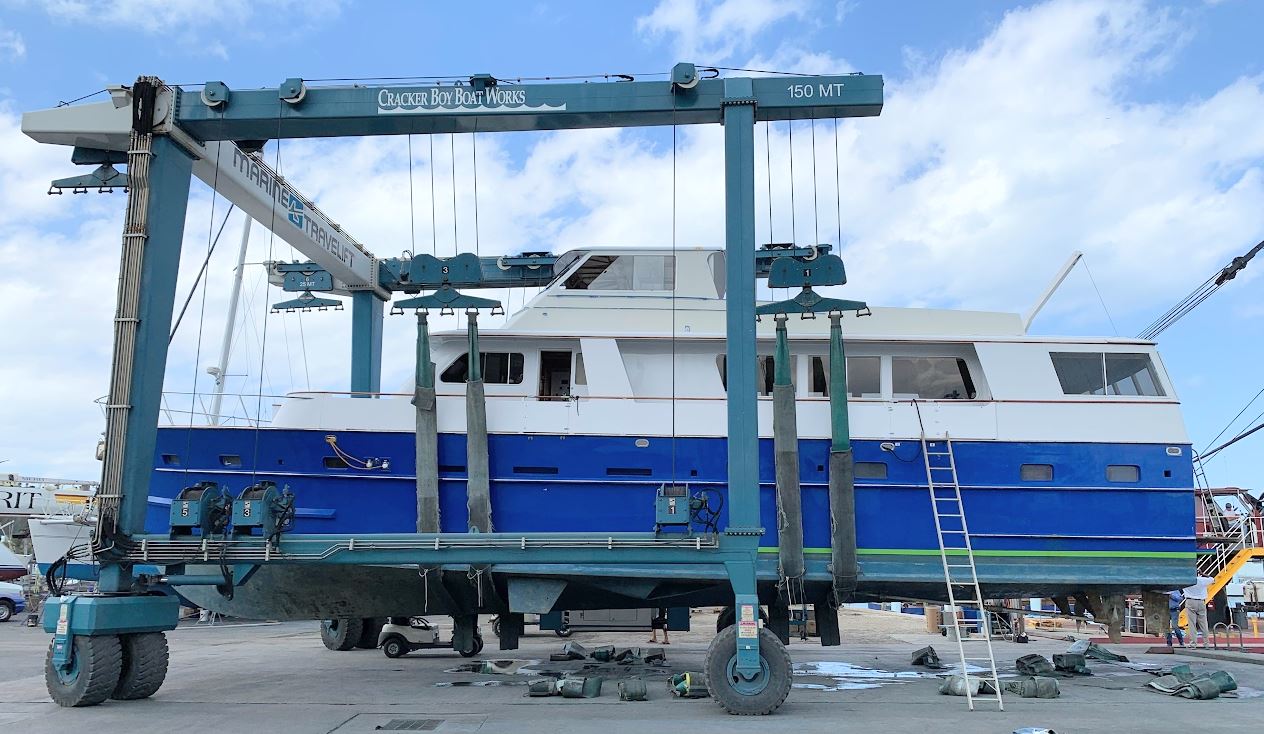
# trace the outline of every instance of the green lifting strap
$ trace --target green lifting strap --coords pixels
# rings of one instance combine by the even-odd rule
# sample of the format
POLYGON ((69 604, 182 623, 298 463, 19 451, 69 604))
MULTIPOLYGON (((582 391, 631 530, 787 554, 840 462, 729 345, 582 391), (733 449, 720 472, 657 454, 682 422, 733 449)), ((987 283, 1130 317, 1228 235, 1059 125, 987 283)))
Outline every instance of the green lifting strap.
POLYGON ((492 532, 486 406, 478 339, 477 310, 467 310, 468 324, 468 374, 466 386, 467 490, 468 527, 473 531, 484 533, 492 532))
POLYGON ((858 573, 856 546, 854 461, 850 440, 847 403, 848 394, 845 355, 842 333, 840 312, 831 312, 830 317, 830 369, 831 449, 829 459, 829 493, 831 517, 831 567, 834 580, 834 601, 841 604, 850 601, 857 585, 858 573))
MULTIPOLYGON (((793 383, 786 323, 788 316, 781 314, 774 317, 776 324, 776 349, 774 359, 773 411, 773 430, 780 576, 784 579, 797 579, 804 576, 802 501, 800 491, 800 479, 795 390, 793 383)), ((788 603, 794 603, 795 599, 787 598, 788 603)))
POLYGON ((440 516, 438 480, 437 411, 434 365, 431 358, 428 314, 420 308, 417 313, 417 349, 415 373, 415 387, 413 403, 416 409, 416 475, 417 531, 423 533, 440 532, 440 516))

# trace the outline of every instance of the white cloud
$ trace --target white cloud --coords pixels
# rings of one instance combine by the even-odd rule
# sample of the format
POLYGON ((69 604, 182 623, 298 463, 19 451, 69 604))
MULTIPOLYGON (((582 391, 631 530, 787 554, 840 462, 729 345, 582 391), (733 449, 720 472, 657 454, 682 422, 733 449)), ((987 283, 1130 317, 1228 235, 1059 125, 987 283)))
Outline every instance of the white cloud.
POLYGON ((104 26, 122 27, 152 35, 162 35, 178 41, 175 47, 194 55, 208 55, 227 60, 229 46, 235 41, 256 42, 266 34, 290 36, 337 16, 346 0, 217 0, 211 3, 200 0, 46 0, 40 5, 52 18, 66 22, 104 26))
POLYGON ((637 20, 637 29, 653 36, 672 36, 676 52, 682 59, 700 63, 724 63, 735 53, 747 51, 756 36, 775 23, 788 18, 803 18, 809 6, 808 0, 661 0, 651 13, 637 20))
MULTIPOLYGON (((1264 79, 1245 76, 1208 95, 1165 104, 1129 101, 1131 84, 1164 78, 1184 29, 1145 4, 1055 2, 1009 13, 979 41, 888 80, 882 116, 840 123, 837 149, 832 121, 817 122, 815 188, 810 125, 794 126, 795 232, 799 241, 836 241, 835 196, 839 197, 844 255, 851 281, 844 294, 879 305, 925 305, 1024 310, 1072 249, 1083 249, 1124 333, 1131 333, 1257 238, 1264 226, 1264 79), (834 152, 838 150, 841 191, 836 188, 834 152)), ((91 400, 106 391, 122 196, 46 197, 42 180, 70 174, 66 151, 40 147, 19 135, 14 114, 0 108, 0 170, 24 170, 24 176, 0 178, 0 269, 0 310, 21 316, 8 352, 33 358, 7 361, 0 376, 0 455, 47 473, 86 465, 102 421, 91 400), (75 264, 57 275, 57 298, 47 298, 49 260, 75 264)), ((667 245, 672 241, 672 181, 677 189, 675 239, 682 247, 723 245, 722 131, 717 125, 679 128, 674 164, 669 130, 606 130, 478 136, 479 249, 484 254, 595 245, 667 245)), ((407 138, 285 142, 280 156, 285 175, 373 251, 386 257, 411 248, 407 138)), ((267 302, 289 297, 261 287, 261 268, 250 266, 246 292, 252 303, 230 370, 230 393, 259 391, 260 365, 267 365, 264 394, 306 388, 347 389, 349 316, 346 312, 303 315, 306 357, 302 356, 299 315, 267 315, 267 359, 260 354, 267 302)), ((224 313, 238 225, 232 222, 212 264, 199 353, 200 295, 172 348, 167 390, 206 392, 224 313)), ((435 222, 432 229, 428 138, 412 141, 417 252, 453 251, 450 139, 435 137, 435 222)), ((797 37, 741 61, 812 72, 848 71, 850 63, 797 37)), ((772 128, 773 241, 790 239, 789 141, 785 122, 772 128)), ((182 299, 206 250, 210 215, 208 194, 199 187, 191 201, 179 294, 182 299)), ((412 372, 413 320, 387 317, 384 387, 395 390, 412 372)), ((461 250, 475 247, 471 138, 456 136, 457 212, 461 250)), ((1051 305, 1045 323, 1101 311, 1086 278, 1075 275, 1051 305)), ((756 134, 756 239, 769 240, 763 128, 756 134)), ((256 227, 249 260, 268 257, 269 237, 256 227)), ((291 257, 285 246, 273 248, 272 257, 291 257)), ((522 294, 501 297, 516 307, 522 294)), ((703 12, 693 3, 675 12, 703 12)), ((702 30, 693 42, 713 43, 702 30)))
POLYGON ((26 46, 23 37, 17 32, 0 27, 0 61, 7 61, 20 60, 24 58, 26 54, 26 46))

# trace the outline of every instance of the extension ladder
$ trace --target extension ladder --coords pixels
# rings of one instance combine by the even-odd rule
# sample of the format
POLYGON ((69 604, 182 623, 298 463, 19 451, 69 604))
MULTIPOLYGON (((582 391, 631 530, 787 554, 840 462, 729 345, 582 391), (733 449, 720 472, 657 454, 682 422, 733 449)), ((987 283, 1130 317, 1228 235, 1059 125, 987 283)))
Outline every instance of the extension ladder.
POLYGON ((948 598, 952 611, 947 615, 956 644, 970 710, 974 711, 976 697, 969 683, 968 671, 972 662, 981 668, 986 664, 984 681, 991 684, 999 711, 1004 708, 993 648, 989 612, 985 610, 963 504, 951 439, 945 434, 943 440, 927 438, 923 428, 921 442, 931 500, 932 512, 941 553, 948 598), (977 624, 981 637, 968 638, 957 609, 972 608, 977 611, 977 624))

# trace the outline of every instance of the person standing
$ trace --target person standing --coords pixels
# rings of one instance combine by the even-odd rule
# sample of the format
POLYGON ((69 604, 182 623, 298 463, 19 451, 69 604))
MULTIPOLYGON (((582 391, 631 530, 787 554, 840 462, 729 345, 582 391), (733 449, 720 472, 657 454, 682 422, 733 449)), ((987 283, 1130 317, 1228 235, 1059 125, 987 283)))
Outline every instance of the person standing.
POLYGON ((1168 599, 1170 619, 1170 628, 1166 635, 1166 643, 1168 647, 1173 647, 1173 636, 1175 635, 1179 647, 1185 647, 1185 640, 1183 631, 1179 625, 1179 617, 1185 598, 1181 590, 1174 590, 1167 593, 1168 599))
POLYGON ((1189 639, 1192 645, 1197 645, 1201 635, 1201 648, 1207 648, 1210 637, 1207 610, 1208 592, 1212 579, 1201 575, 1196 578, 1195 584, 1182 590, 1185 598, 1185 609, 1189 626, 1189 639))
POLYGON ((660 608, 656 610, 651 622, 652 636, 649 642, 658 644, 658 631, 661 629, 663 633, 663 640, 662 644, 671 644, 668 636, 667 621, 668 610, 665 608, 660 608))

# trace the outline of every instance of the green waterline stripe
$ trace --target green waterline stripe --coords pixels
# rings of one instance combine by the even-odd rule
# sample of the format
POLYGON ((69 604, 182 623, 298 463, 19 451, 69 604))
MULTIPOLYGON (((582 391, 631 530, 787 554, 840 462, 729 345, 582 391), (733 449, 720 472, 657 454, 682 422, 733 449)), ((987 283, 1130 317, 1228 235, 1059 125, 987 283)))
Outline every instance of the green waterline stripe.
MULTIPOLYGON (((1195 559, 1197 554, 1193 552, 1133 551, 1021 550, 975 550, 974 555, 978 557, 1048 557, 1091 558, 1148 558, 1195 559)), ((939 556, 939 551, 928 549, 904 549, 859 548, 856 554, 861 555, 939 556)), ((804 548, 805 555, 827 555, 831 553, 830 548, 804 548)), ((759 553, 779 553, 779 547, 759 547, 759 553)), ((965 549, 947 549, 947 555, 958 556, 965 555, 965 549)))

